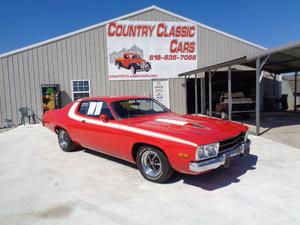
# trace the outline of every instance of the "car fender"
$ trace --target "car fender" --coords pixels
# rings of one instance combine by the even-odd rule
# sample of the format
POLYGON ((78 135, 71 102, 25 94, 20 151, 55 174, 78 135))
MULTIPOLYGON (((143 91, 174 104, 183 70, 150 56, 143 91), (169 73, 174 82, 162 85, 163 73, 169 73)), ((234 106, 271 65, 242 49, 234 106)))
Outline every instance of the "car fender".
POLYGON ((130 134, 125 135, 120 131, 119 139, 119 143, 122 143, 122 146, 120 146, 120 151, 122 158, 135 164, 135 160, 133 152, 134 148, 134 144, 141 143, 159 148, 167 157, 173 169, 180 172, 189 172, 189 162, 195 160, 196 147, 184 144, 174 142, 152 137, 145 136, 140 134, 130 134))

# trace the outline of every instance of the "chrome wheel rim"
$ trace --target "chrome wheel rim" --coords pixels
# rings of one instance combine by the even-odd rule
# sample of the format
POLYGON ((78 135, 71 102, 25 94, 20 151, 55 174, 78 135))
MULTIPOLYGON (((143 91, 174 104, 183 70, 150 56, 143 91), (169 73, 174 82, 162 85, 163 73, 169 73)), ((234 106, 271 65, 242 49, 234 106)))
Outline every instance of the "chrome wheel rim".
POLYGON ((162 169, 161 162, 161 161, 157 153, 149 149, 144 152, 141 158, 141 163, 144 171, 149 177, 154 178, 158 177, 161 173, 161 167, 162 169))
POLYGON ((59 134, 59 139, 58 137, 59 141, 59 144, 63 147, 67 147, 68 141, 68 137, 65 131, 61 131, 59 134))

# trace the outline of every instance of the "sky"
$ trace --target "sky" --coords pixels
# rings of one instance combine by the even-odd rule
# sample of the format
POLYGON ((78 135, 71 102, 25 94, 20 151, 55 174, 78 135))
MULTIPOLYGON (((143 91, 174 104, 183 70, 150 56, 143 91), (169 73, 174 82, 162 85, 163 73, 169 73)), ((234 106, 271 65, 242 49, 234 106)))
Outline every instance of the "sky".
POLYGON ((141 0, 111 0, 107 1, 93 0, 22 0, 0 0, 0 53, 7 52, 13 50, 70 32, 141 9, 154 5, 220 30, 254 43, 269 48, 274 47, 294 41, 300 40, 300 0, 235 0, 208 0, 204 1, 200 0, 163 0, 159 1, 141 0))

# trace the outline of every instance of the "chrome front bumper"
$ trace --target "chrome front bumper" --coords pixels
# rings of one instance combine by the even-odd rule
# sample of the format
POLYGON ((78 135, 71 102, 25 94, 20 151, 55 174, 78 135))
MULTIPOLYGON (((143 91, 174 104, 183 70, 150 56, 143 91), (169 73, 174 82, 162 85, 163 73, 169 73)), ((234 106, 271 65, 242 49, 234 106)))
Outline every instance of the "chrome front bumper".
POLYGON ((206 160, 204 161, 196 162, 192 162, 189 164, 189 168, 191 171, 199 173, 215 169, 221 166, 228 167, 230 166, 230 162, 232 157, 239 156, 246 156, 249 154, 251 141, 247 140, 248 141, 241 144, 219 156, 215 158, 206 160))

